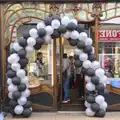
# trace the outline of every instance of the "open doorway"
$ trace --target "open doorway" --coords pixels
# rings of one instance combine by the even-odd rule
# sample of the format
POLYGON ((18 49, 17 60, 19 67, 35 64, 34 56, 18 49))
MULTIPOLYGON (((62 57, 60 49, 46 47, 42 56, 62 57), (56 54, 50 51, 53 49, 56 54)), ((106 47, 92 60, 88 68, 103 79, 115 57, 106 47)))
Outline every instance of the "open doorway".
MULTIPOLYGON (((64 76, 63 74, 62 85, 62 103, 59 109, 59 111, 84 111, 85 107, 84 109, 84 78, 82 70, 82 67, 76 67, 74 64, 75 58, 76 60, 75 52, 76 48, 71 46, 67 40, 63 40, 62 43, 63 41, 63 49, 62 53, 63 53, 62 65, 65 65, 64 64, 64 57, 67 56, 68 61, 69 59, 70 64, 69 73, 70 71, 69 81, 69 85, 65 87, 69 87, 69 98, 68 102, 65 101, 66 97, 65 99, 65 93, 66 95, 64 85, 65 84, 67 83, 64 83, 64 76)), ((63 67, 65 66, 61 66, 63 67)))

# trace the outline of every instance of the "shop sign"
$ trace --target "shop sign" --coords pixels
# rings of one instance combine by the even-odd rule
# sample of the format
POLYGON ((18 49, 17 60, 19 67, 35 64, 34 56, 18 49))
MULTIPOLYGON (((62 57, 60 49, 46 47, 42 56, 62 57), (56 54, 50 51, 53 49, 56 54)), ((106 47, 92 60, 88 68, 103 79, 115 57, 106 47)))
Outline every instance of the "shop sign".
POLYGON ((116 30, 112 29, 113 30, 100 30, 98 33, 98 39, 101 43, 102 41, 105 42, 111 42, 120 41, 120 30, 116 30))

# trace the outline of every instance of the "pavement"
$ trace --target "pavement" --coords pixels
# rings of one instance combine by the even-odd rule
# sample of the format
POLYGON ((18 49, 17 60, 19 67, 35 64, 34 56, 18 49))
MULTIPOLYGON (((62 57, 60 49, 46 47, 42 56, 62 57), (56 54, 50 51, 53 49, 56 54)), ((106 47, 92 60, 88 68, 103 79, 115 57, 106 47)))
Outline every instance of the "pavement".
POLYGON ((28 118, 14 118, 10 115, 7 115, 5 119, 6 120, 120 120, 120 112, 107 112, 106 116, 104 118, 88 117, 86 116, 84 112, 69 112, 65 111, 67 112, 54 112, 56 113, 51 112, 35 113, 33 112, 31 116, 28 118))

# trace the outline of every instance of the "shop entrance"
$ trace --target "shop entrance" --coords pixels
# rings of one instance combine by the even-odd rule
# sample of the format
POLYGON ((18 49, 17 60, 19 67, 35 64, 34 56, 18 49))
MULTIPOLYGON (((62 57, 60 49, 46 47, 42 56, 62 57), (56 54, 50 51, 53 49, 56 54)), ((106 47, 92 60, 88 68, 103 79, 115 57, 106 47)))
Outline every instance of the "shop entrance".
MULTIPOLYGON (((84 111, 85 107, 84 109, 84 76, 82 72, 82 67, 79 68, 75 67, 74 62, 75 58, 75 54, 76 48, 70 45, 68 40, 65 40, 61 38, 60 41, 61 45, 60 49, 61 55, 60 53, 61 57, 60 58, 61 62, 60 60, 61 63, 60 67, 61 73, 60 78, 61 78, 58 85, 58 95, 57 99, 58 105, 58 111, 84 111), (67 59, 68 59, 70 63, 70 67, 68 72, 70 72, 69 81, 69 85, 67 86, 66 87, 70 86, 69 87, 69 97, 67 102, 65 99, 65 91, 64 93, 65 88, 64 77, 63 71, 64 63, 65 65, 63 58, 64 60, 64 55, 67 55, 67 59), (82 92, 81 90, 82 88, 82 92)), ((59 50, 59 45, 57 46, 59 50)), ((56 52, 58 52, 57 50, 56 52)))

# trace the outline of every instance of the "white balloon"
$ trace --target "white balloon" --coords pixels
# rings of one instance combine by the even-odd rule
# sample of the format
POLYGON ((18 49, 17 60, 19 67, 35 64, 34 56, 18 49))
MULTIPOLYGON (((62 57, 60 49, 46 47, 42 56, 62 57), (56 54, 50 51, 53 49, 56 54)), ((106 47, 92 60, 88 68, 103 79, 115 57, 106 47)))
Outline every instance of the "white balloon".
POLYGON ((22 49, 24 48, 22 47, 17 43, 19 42, 14 42, 13 45, 13 49, 17 51, 21 50, 22 49))
POLYGON ((46 29, 46 34, 49 35, 53 34, 54 30, 52 27, 53 26, 46 26, 45 31, 46 29))
POLYGON ((30 29, 29 33, 31 37, 36 38, 38 37, 37 30, 38 29, 33 28, 31 29, 30 29))
POLYGON ((70 22, 72 22, 77 25, 78 23, 79 22, 75 19, 71 19, 70 22))
POLYGON ((25 105, 27 102, 27 98, 22 96, 18 99, 19 106, 20 105, 25 105))
POLYGON ((102 68, 99 68, 95 70, 95 75, 100 78, 103 76, 104 76, 105 72, 102 68))
POLYGON ((8 57, 8 61, 10 64, 18 62, 20 60, 20 56, 19 58, 18 54, 15 53, 13 54, 8 57))
POLYGON ((8 94, 9 99, 13 99, 13 98, 12 94, 14 93, 10 92, 8 94))
POLYGON ((39 30, 41 28, 45 28, 45 26, 44 22, 39 22, 37 25, 37 29, 39 30))
POLYGON ((94 54, 95 53, 95 49, 92 45, 92 52, 90 52, 94 54))
POLYGON ((87 34, 85 32, 81 32, 78 39, 81 41, 86 41, 87 37, 87 34))
POLYGON ((78 39, 79 35, 78 31, 74 30, 73 32, 72 30, 70 37, 73 39, 78 39))
POLYGON ((51 26, 53 27, 51 28, 58 29, 60 25, 60 21, 56 19, 52 20, 51 26))
POLYGON ((99 104, 100 106, 104 101, 105 100, 104 97, 102 95, 99 95, 95 97, 95 102, 99 104))
POLYGON ((81 53, 79 59, 82 61, 86 61, 88 59, 88 55, 85 53, 81 53))
POLYGON ((21 69, 17 71, 16 75, 21 78, 24 78, 26 74, 25 70, 23 69, 21 69))
POLYGON ((11 67, 14 71, 18 71, 21 67, 19 63, 17 61, 15 64, 14 62, 11 66, 11 67))
POLYGON ((25 77, 21 79, 21 83, 28 84, 29 82, 29 78, 30 77, 26 76, 25 77))
POLYGON ((91 82, 91 77, 87 76, 85 76, 85 81, 87 82, 91 82))
POLYGON ((21 93, 23 95, 21 96, 28 97, 30 96, 30 91, 31 90, 27 89, 21 93))
POLYGON ((50 44, 51 42, 51 36, 46 35, 44 38, 45 42, 45 43, 50 44))
POLYGON ((90 91, 94 91, 95 89, 95 85, 90 82, 89 81, 86 85, 86 88, 90 91))
POLYGON ((91 46, 93 42, 94 41, 90 38, 87 38, 85 42, 85 45, 90 45, 91 46))
POLYGON ((75 48, 77 49, 74 49, 74 53, 77 55, 81 55, 79 54, 83 53, 83 51, 79 49, 75 48))
POLYGON ((99 82, 104 84, 105 83, 106 84, 108 78, 106 77, 108 76, 103 75, 105 76, 101 76, 100 80, 101 81, 99 82))
POLYGON ((67 26, 70 21, 69 17, 67 16, 65 16, 61 18, 61 22, 63 25, 67 26))
POLYGON ((100 104, 100 108, 106 110, 107 106, 108 106, 106 102, 104 100, 104 102, 100 104))
POLYGON ((83 67, 87 69, 91 67, 91 61, 87 60, 83 62, 83 67))
POLYGON ((30 53, 34 52, 34 48, 30 46, 28 46, 25 48, 28 54, 29 53, 32 54, 30 53))
POLYGON ((91 108, 91 104, 86 101, 84 102, 86 103, 84 103, 87 108, 91 108))
POLYGON ((10 78, 7 79, 7 83, 8 85, 12 84, 12 79, 10 78))
POLYGON ((99 68, 100 68, 100 63, 97 61, 93 61, 91 65, 91 69, 92 68, 95 70, 99 68))
POLYGON ((18 90, 17 86, 16 86, 12 84, 11 83, 8 87, 8 91, 13 92, 17 91, 18 90))
POLYGON ((95 114, 94 110, 93 112, 91 108, 87 108, 85 112, 87 116, 90 116, 91 117, 95 115, 95 114))
POLYGON ((30 46, 34 46, 36 44, 36 40, 32 37, 29 37, 27 40, 27 44, 30 46))
POLYGON ((18 115, 22 114, 24 109, 23 107, 24 106, 18 105, 14 108, 14 112, 18 115))
POLYGON ((72 33, 68 31, 64 33, 65 34, 60 35, 66 39, 69 39, 71 34, 72 33))

